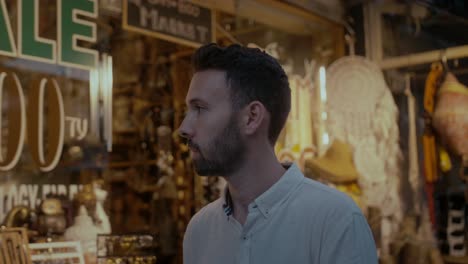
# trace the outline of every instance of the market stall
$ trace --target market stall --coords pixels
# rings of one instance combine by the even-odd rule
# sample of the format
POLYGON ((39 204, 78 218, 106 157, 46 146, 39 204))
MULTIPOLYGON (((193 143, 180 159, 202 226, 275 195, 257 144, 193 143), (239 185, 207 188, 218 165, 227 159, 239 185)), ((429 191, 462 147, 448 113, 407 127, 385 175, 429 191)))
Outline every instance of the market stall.
POLYGON ((191 78, 191 57, 196 47, 213 41, 225 46, 234 43, 262 49, 278 60, 288 76, 292 95, 291 113, 275 147, 279 161, 297 163, 306 176, 338 189, 349 195, 363 211, 371 228, 382 263, 463 263, 466 258, 466 220, 468 144, 467 40, 462 37, 468 35, 461 26, 468 16, 447 5, 393 1, 351 1, 343 5, 337 1, 280 1, 254 0, 226 1, 76 0, 8 1, 0 0, 0 173, 0 258, 7 263, 127 263, 182 263, 181 244, 189 219, 205 205, 218 198, 224 186, 223 178, 199 178, 193 170, 188 147, 176 132, 185 114, 185 98, 191 78), (450 39, 446 31, 458 36, 450 39))

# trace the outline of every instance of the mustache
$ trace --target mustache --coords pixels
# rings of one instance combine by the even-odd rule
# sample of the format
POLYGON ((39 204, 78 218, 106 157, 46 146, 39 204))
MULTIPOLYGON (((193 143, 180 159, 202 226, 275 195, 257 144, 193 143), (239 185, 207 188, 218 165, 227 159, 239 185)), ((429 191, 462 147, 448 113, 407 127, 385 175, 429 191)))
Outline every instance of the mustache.
POLYGON ((191 140, 187 140, 187 146, 192 149, 199 151, 199 146, 192 141, 191 140))

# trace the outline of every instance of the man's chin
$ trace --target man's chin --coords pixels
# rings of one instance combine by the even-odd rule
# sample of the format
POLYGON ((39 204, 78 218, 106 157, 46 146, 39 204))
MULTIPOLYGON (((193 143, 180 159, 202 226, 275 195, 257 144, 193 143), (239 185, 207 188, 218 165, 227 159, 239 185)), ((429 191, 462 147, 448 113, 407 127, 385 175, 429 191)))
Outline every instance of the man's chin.
POLYGON ((200 170, 195 168, 195 170, 197 174, 198 175, 202 177, 208 177, 219 176, 219 174, 215 173, 212 172, 214 171, 204 170, 200 170))
POLYGON ((194 161, 194 168, 197 174, 197 175, 207 177, 216 176, 220 176, 220 174, 218 170, 215 170, 211 168, 209 168, 202 166, 197 166, 196 161, 194 161))

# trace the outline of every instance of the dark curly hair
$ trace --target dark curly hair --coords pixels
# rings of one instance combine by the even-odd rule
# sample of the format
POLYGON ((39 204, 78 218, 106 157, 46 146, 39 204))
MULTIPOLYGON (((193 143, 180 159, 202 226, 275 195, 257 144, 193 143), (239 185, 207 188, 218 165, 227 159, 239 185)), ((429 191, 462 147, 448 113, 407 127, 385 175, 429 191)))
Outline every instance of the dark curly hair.
POLYGON ((249 48, 235 44, 227 47, 221 47, 213 43, 200 47, 194 54, 192 58, 192 64, 194 72, 198 72, 211 69, 225 71, 227 84, 230 89, 230 94, 234 111, 238 110, 253 101, 258 101, 262 103, 270 114, 271 118, 268 135, 270 141, 273 145, 277 140, 279 135, 285 123, 291 107, 291 92, 287 76, 277 60, 258 48, 249 48))

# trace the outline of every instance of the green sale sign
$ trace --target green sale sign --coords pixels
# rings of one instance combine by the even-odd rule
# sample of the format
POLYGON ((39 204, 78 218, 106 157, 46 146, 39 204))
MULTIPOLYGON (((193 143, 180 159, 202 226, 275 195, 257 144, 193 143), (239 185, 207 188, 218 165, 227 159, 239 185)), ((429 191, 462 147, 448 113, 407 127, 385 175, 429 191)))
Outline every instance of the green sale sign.
POLYGON ((16 42, 14 41, 13 32, 9 18, 9 14, 5 0, 0 0, 0 55, 18 57, 43 62, 57 64, 87 70, 96 68, 98 61, 98 51, 78 46, 78 41, 84 41, 95 43, 97 35, 96 30, 96 23, 77 17, 79 16, 92 19, 98 17, 98 9, 97 0, 57 0, 57 40, 41 38, 38 31, 40 18, 39 13, 39 0, 17 0, 18 11, 17 18, 18 32, 16 42))
POLYGON ((35 66, 24 71, 19 67, 12 66, 8 63, 25 62, 32 65, 49 66, 44 64, 60 65, 66 68, 76 68, 76 72, 95 73, 100 68, 98 51, 86 47, 97 43, 98 0, 53 0, 56 9, 56 26, 51 28, 56 31, 56 37, 46 38, 40 34, 40 24, 55 19, 46 19, 44 10, 46 1, 36 0, 0 0, 0 57, 11 57, 11 60, 3 60, 0 64, 0 207, 0 223, 12 208, 18 205, 24 205, 34 209, 50 194, 65 194, 70 200, 81 189, 76 179, 71 176, 69 165, 65 162, 60 166, 62 155, 66 150, 66 143, 84 140, 88 132, 88 116, 78 110, 89 107, 85 104, 72 109, 65 106, 73 100, 62 95, 70 90, 73 78, 65 79, 58 71, 53 74, 45 74, 35 66), (34 60, 41 63, 29 63, 34 60))

